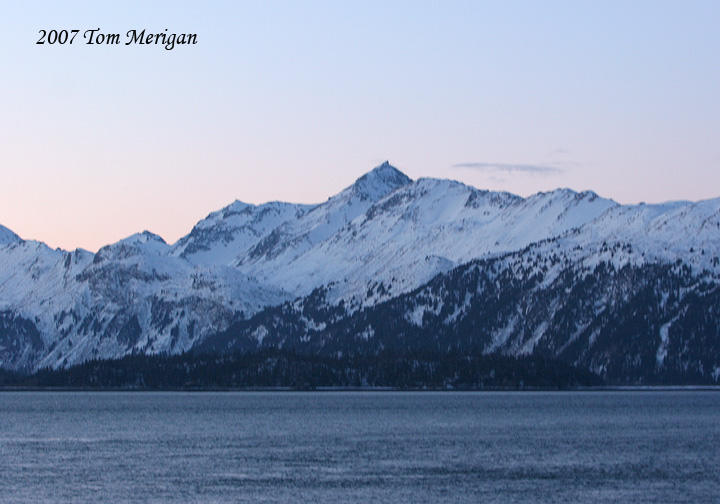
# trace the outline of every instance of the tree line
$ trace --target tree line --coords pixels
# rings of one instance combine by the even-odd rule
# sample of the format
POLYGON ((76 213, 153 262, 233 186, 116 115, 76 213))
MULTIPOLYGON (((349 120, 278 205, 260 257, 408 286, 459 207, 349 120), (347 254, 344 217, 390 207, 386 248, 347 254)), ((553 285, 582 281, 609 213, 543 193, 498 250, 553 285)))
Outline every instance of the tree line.
POLYGON ((489 390, 496 389, 563 389, 604 385, 602 379, 596 375, 556 360, 535 356, 510 357, 498 354, 423 353, 403 354, 356 355, 351 357, 332 357, 302 354, 277 348, 264 348, 255 352, 219 354, 131 355, 116 360, 93 360, 64 369, 43 369, 27 375, 0 370, 0 387, 41 388, 159 390, 255 389, 269 388, 307 390, 322 388, 360 388, 489 390))

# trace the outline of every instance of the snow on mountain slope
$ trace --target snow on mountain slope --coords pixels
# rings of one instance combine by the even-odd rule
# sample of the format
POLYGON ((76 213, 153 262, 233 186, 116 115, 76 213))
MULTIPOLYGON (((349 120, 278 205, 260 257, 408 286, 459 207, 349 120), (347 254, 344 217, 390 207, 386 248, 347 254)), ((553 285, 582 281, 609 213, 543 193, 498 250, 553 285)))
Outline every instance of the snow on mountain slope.
POLYGON ((681 260, 692 267, 696 272, 711 271, 720 274, 720 264, 718 258, 720 251, 720 198, 698 202, 675 202, 653 205, 640 204, 614 207, 598 218, 576 229, 562 237, 567 247, 587 247, 598 252, 595 256, 586 258, 585 262, 607 260, 606 253, 611 248, 628 248, 636 252, 633 256, 633 264, 639 264, 654 261, 670 263, 681 260))
POLYGON ((397 187, 411 182, 409 178, 385 162, 360 178, 351 186, 322 204, 313 205, 272 202, 257 206, 244 203, 238 201, 210 215, 196 225, 189 235, 180 239, 173 247, 171 254, 182 257, 195 264, 234 265, 254 262, 264 255, 278 255, 288 248, 298 249, 325 240, 373 203, 397 187))
POLYGON ((263 283, 299 296, 327 283, 334 283, 335 300, 356 298, 356 303, 372 303, 418 286, 437 274, 468 260, 488 254, 515 250, 589 222, 617 204, 589 192, 579 193, 566 189, 538 194, 526 199, 506 193, 481 191, 450 180, 422 179, 415 182, 385 162, 324 203, 312 206, 271 203, 257 207, 238 202, 212 214, 173 247, 172 253, 196 264, 230 265, 263 283))
POLYGON ((197 341, 227 325, 237 314, 248 314, 270 304, 274 304, 288 298, 283 293, 265 288, 233 269, 221 266, 194 266, 183 259, 168 255, 170 248, 160 237, 147 232, 126 239, 100 250, 91 264, 76 277, 77 281, 87 287, 89 300, 84 310, 73 310, 66 329, 69 339, 66 345, 51 352, 41 364, 57 365, 69 357, 75 362, 98 356, 122 356, 132 350, 152 353, 185 351, 192 347, 197 341))
MULTIPOLYGON (((409 178, 386 162, 359 178, 355 183, 327 201, 312 208, 298 219, 286 222, 271 232, 245 255, 238 257, 236 265, 240 270, 264 280, 268 280, 270 271, 281 265, 293 264, 298 274, 303 275, 306 268, 311 276, 315 267, 324 265, 310 264, 300 258, 307 252, 319 244, 330 240, 354 219, 363 213, 381 198, 399 188, 411 183, 409 178)), ((299 292, 297 286, 290 283, 289 291, 299 292)), ((277 286, 285 283, 281 281, 273 284, 277 286)), ((327 263, 323 266, 333 266, 327 263)), ((312 285, 319 285, 313 281, 312 285)))
POLYGON ((236 201, 231 205, 211 214, 195 226, 190 234, 179 240, 172 248, 172 255, 182 257, 195 264, 229 265, 236 261, 238 256, 244 256, 250 248, 276 228, 287 221, 296 220, 309 211, 314 205, 307 205, 273 202, 257 206, 236 201))
POLYGON ((58 337, 58 327, 54 318, 56 314, 83 305, 87 292, 87 286, 83 285, 75 280, 76 276, 91 263, 93 254, 80 250, 69 252, 51 249, 42 243, 31 241, 22 241, 0 249, 0 312, 12 314, 12 318, 24 320, 21 326, 22 334, 38 334, 34 342, 24 338, 18 338, 12 325, 5 325, 4 330, 0 332, 0 356, 5 366, 15 368, 32 367, 38 359, 45 356, 48 348, 58 337), (30 352, 30 346, 34 347, 34 351, 30 352))
POLYGON ((0 225, 0 246, 1 246, 16 242, 21 241, 20 237, 10 230, 4 226, 0 225))
POLYGON ((589 193, 576 193, 567 189, 539 194, 527 199, 508 194, 483 191, 449 180, 421 179, 416 182, 403 185, 368 207, 326 239, 314 243, 307 241, 298 248, 286 242, 274 248, 285 247, 283 254, 266 254, 252 261, 241 262, 237 268, 271 285, 282 286, 299 295, 305 295, 318 286, 333 283, 331 299, 352 301, 348 306, 371 304, 417 287, 437 274, 469 260, 489 254, 520 249, 535 241, 558 235, 592 220, 618 204, 589 193))
MULTIPOLYGON (((23 241, 8 229, 0 227, 0 364, 14 368, 64 366, 92 358, 118 357, 131 352, 182 352, 238 320, 325 286, 325 302, 352 313, 414 289, 468 261, 518 253, 539 242, 544 252, 589 269, 603 262, 621 267, 627 264, 639 267, 654 261, 668 264, 680 260, 698 271, 720 272, 720 200, 624 206, 593 193, 561 189, 524 198, 507 193, 482 191, 451 180, 425 179, 413 181, 385 162, 322 204, 306 205, 274 202, 256 206, 237 201, 199 222, 190 234, 171 246, 150 232, 139 233, 103 248, 97 252, 52 250, 40 242, 23 241)), ((563 269, 556 263, 542 274, 546 283, 554 282, 563 269)), ((413 314, 409 319, 422 324, 423 314, 413 314)), ((542 339, 542 325, 537 325, 537 340, 542 339)), ((317 328, 328 321, 316 320, 317 328)))
POLYGON ((196 351, 251 351, 270 346, 323 355, 375 355, 387 352, 474 352, 548 356, 593 370, 615 384, 674 383, 717 384, 720 376, 720 331, 717 322, 720 311, 720 273, 693 270, 685 260, 653 261, 631 243, 584 242, 582 234, 571 232, 562 237, 543 240, 518 251, 471 261, 437 276, 419 288, 384 302, 349 310, 328 300, 328 289, 317 289, 307 296, 263 311, 202 342, 196 351))
POLYGON ((92 260, 94 254, 81 250, 70 252, 50 249, 47 245, 34 241, 23 241, 6 246, 0 254, 0 310, 14 309, 22 311, 37 305, 47 307, 67 302, 72 304, 78 293, 74 279, 92 260))
POLYGON ((632 243, 649 253, 654 253, 659 257, 671 259, 688 253, 692 255, 695 251, 709 259, 720 250, 720 199, 715 199, 693 203, 668 205, 668 210, 650 220, 643 229, 634 229, 627 227, 620 227, 615 231, 614 236, 632 243))
MULTIPOLYGON (((187 350, 204 337, 226 327, 233 318, 288 299, 287 294, 266 288, 232 268, 220 266, 194 266, 183 259, 167 255, 171 249, 159 236, 144 232, 102 248, 96 255, 85 251, 66 252, 54 250, 39 242, 22 242, 5 247, 0 254, 0 312, 12 313, 34 327, 40 335, 44 352, 29 352, 25 347, 4 358, 5 364, 15 368, 57 367, 95 358, 120 357, 132 351, 157 352, 187 350)), ((3 352, 3 338, 13 342, 17 339, 10 333, 0 336, 0 357, 3 352)))

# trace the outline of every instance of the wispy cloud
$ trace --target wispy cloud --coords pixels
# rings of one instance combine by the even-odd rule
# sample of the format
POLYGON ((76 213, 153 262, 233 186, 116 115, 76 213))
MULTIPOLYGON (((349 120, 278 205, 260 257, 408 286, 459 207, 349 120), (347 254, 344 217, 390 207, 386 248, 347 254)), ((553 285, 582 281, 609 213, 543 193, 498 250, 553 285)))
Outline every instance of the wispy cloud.
POLYGON ((567 150, 563 148, 559 147, 560 148, 556 148, 551 154, 556 155, 565 155, 570 154, 570 151, 567 150))
POLYGON ((563 173, 563 169, 556 166, 546 165, 522 164, 491 163, 485 162, 467 162, 453 165, 454 168, 466 168, 485 172, 508 173, 527 173, 545 175, 549 175, 563 173))

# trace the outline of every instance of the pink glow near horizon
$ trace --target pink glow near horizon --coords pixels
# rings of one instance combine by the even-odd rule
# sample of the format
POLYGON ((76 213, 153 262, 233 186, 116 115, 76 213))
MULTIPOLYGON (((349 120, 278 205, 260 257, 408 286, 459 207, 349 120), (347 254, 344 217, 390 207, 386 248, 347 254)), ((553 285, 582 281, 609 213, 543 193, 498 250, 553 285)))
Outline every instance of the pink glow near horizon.
POLYGON ((667 3, 645 2, 368 2, 282 2, 273 4, 165 2, 74 2, 71 9, 54 2, 5 3, 0 32, 4 66, 0 84, 4 107, 0 124, 0 223, 27 239, 46 241, 51 247, 96 249, 147 228, 172 244, 207 214, 238 199, 252 203, 280 200, 307 203, 322 202, 386 159, 413 179, 424 176, 455 179, 474 186, 526 195, 559 187, 593 191, 623 203, 720 197, 720 69, 719 4, 715 2, 667 3), (166 49, 149 46, 36 45, 39 29, 97 29, 124 34, 129 29, 198 33, 198 45, 166 49))

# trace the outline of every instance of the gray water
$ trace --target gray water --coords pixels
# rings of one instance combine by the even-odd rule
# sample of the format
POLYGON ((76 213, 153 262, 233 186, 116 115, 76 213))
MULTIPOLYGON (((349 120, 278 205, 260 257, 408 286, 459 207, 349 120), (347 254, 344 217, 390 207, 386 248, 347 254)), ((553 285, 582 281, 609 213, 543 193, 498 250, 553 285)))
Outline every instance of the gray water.
POLYGON ((439 503, 564 503, 720 503, 720 391, 647 391, 643 392, 472 393, 321 392, 315 393, 100 393, 0 392, 0 503, 198 502, 439 503))

